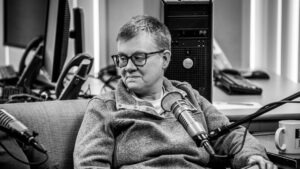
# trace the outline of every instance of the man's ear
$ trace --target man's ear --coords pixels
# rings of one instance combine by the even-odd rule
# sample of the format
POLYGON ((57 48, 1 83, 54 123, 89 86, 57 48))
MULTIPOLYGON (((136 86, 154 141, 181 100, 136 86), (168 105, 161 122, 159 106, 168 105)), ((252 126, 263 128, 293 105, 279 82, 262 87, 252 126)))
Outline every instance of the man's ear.
POLYGON ((163 57, 162 55, 163 59, 163 69, 166 69, 168 66, 170 62, 171 58, 171 51, 167 50, 166 49, 163 53, 163 57))

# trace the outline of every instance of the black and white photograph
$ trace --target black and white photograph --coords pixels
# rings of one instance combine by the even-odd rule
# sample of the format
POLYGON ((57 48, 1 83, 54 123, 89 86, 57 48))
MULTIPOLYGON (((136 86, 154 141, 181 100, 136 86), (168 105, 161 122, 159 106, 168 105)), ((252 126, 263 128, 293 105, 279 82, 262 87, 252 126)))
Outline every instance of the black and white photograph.
POLYGON ((300 169, 300 0, 0 0, 0 169, 300 169))

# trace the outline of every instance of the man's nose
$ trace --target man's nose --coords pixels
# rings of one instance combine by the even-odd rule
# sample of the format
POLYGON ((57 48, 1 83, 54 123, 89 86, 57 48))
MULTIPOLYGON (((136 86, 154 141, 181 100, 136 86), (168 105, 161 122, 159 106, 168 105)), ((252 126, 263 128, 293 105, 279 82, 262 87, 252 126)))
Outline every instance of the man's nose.
POLYGON ((134 64, 131 59, 128 59, 128 62, 125 68, 127 70, 125 71, 136 70, 137 68, 134 64))

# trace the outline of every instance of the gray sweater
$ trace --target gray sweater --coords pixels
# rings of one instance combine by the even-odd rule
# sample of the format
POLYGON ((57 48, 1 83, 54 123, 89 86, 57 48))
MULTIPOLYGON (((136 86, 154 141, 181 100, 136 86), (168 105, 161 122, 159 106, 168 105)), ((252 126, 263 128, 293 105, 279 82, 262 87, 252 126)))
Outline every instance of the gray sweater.
MULTIPOLYGON (((121 81, 117 84, 117 89, 106 94, 91 99, 88 106, 80 129, 77 138, 74 151, 74 168, 96 168, 100 169, 109 168, 136 169, 185 169, 194 169, 205 168, 211 158, 203 147, 198 147, 182 126, 176 119, 171 112, 165 112, 161 115, 158 114, 150 103, 143 101, 136 101, 127 90, 121 81)), ((166 92, 177 91, 181 92, 198 110, 195 116, 198 121, 202 123, 207 132, 230 123, 227 117, 218 111, 204 98, 188 84, 164 79, 164 87, 166 92)), ((234 154, 240 148, 245 128, 240 127, 230 133, 210 142, 217 154, 234 154)), ((234 168, 240 168, 246 165, 247 158, 251 155, 261 155, 267 158, 264 149, 253 136, 247 134, 245 145, 242 151, 235 155, 231 162, 234 168)))

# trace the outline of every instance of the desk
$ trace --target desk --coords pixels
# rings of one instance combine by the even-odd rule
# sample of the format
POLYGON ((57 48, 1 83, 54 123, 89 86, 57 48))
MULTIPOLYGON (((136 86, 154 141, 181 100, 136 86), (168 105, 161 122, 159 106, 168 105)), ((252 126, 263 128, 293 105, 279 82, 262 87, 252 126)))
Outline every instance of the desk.
POLYGON ((268 153, 268 155, 271 161, 273 161, 279 167, 286 169, 300 169, 300 155, 286 155, 278 154, 278 151, 275 146, 274 140, 274 136, 273 134, 265 135, 253 135, 259 140, 261 144, 265 146, 268 153))
MULTIPOLYGON (((218 88, 214 86, 213 89, 213 102, 249 102, 256 102, 263 106, 267 104, 272 102, 279 101, 299 91, 300 91, 300 84, 291 81, 287 79, 274 74, 270 74, 270 80, 250 80, 255 84, 263 89, 262 95, 229 95, 224 92, 218 88)), ((256 118, 253 122, 254 126, 252 124, 250 129, 253 131, 262 131, 260 130, 269 131, 274 131, 278 126, 278 121, 286 119, 300 119, 300 104, 285 104, 263 115, 256 118)), ((236 121, 242 118, 255 112, 258 108, 248 108, 244 109, 218 109, 222 112, 232 121, 236 121)), ((295 100, 300 100, 299 98, 295 100)))

